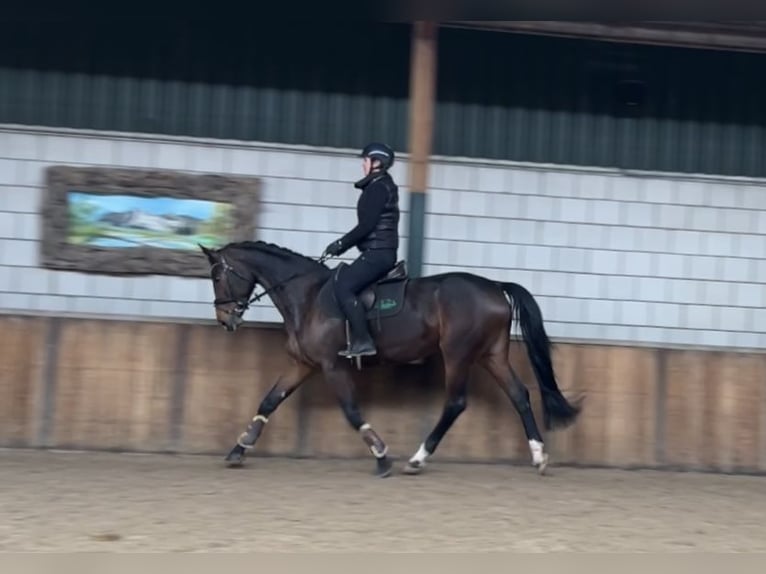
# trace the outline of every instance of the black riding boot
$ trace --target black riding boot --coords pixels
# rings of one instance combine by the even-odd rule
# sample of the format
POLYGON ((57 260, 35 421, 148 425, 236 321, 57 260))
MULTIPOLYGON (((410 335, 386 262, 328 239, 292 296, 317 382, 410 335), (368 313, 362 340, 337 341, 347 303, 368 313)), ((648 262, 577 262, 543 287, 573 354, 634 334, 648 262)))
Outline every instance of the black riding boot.
POLYGON ((351 298, 343 302, 343 310, 349 322, 350 338, 350 344, 348 348, 340 351, 338 354, 345 357, 351 357, 373 355, 377 353, 376 347, 368 329, 365 311, 363 305, 359 302, 357 298, 351 298))

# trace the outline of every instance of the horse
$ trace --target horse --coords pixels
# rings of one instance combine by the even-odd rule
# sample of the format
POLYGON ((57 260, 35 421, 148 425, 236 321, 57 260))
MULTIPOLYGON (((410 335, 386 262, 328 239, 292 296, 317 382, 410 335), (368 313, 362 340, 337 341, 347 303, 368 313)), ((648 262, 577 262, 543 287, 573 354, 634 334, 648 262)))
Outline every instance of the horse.
MULTIPOLYGON (((412 364, 440 352, 444 367, 446 397, 439 420, 402 469, 405 474, 419 474, 466 406, 469 368, 476 363, 487 369, 520 416, 529 446, 533 465, 541 475, 545 472, 549 458, 529 400, 529 392, 508 362, 512 322, 516 317, 541 394, 545 431, 570 426, 581 412, 581 399, 567 401, 558 387, 551 359, 551 344, 543 324, 542 312, 532 294, 518 283, 495 281, 473 273, 458 271, 410 278, 401 259, 388 274, 363 290, 359 296, 369 320, 378 323, 378 329, 371 329, 378 349, 378 361, 396 364, 412 364)), ((254 447, 272 413, 314 373, 320 370, 335 394, 348 424, 358 432, 376 461, 374 475, 387 478, 393 469, 386 444, 362 415, 354 396, 352 361, 337 354, 347 344, 348 326, 333 295, 334 270, 327 266, 324 256, 317 260, 284 247, 259 240, 229 243, 217 249, 198 245, 207 258, 215 298, 213 302, 217 321, 227 332, 234 332, 244 322, 243 314, 253 302, 267 294, 282 317, 287 335, 286 350, 292 362, 261 400, 257 412, 224 459, 229 468, 243 465, 246 453, 254 447), (265 291, 251 297, 259 284, 265 291)))

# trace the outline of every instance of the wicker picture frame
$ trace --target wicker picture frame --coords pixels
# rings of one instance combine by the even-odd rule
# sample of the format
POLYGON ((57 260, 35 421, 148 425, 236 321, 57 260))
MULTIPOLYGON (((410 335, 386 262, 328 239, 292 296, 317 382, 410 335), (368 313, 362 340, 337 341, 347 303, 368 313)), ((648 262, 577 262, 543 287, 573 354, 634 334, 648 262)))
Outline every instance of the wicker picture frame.
MULTIPOLYGON (((228 215, 225 237, 217 236, 219 243, 254 239, 260 196, 260 182, 259 178, 211 174, 191 174, 166 170, 149 170, 77 167, 58 165, 46 169, 46 186, 41 208, 42 222, 41 263, 45 268, 111 275, 147 275, 151 274, 196 277, 208 277, 209 266, 205 257, 198 248, 175 248, 151 246, 138 243, 133 246, 114 247, 78 243, 71 240, 73 217, 71 210, 71 194, 82 194, 86 197, 110 199, 103 196, 115 196, 121 198, 164 198, 168 200, 202 200, 207 205, 224 206, 228 215)), ((111 215, 123 219, 133 217, 134 212, 111 215)))

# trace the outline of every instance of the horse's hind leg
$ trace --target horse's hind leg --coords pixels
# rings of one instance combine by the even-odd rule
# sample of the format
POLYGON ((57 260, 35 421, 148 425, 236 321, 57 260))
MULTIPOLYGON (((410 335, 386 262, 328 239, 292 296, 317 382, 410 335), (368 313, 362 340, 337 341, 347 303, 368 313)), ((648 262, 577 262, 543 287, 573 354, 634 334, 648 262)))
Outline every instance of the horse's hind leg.
POLYGON ((409 460, 404 469, 405 474, 418 474, 422 471, 429 456, 433 455, 443 438, 462 412, 467 408, 467 387, 469 366, 467 361, 457 361, 453 359, 445 359, 445 380, 447 396, 440 419, 426 439, 420 446, 418 450, 409 460))
POLYGON ((306 379, 313 369, 301 363, 295 363, 291 369, 281 376, 262 400, 259 406, 256 416, 252 419, 247 428, 239 437, 236 444, 226 456, 225 461, 232 467, 240 466, 244 460, 246 451, 253 448, 270 416, 284 400, 288 398, 306 379))
POLYGON ((544 450, 544 443, 536 422, 529 398, 529 392, 517 375, 508 361, 507 346, 503 345, 505 352, 499 351, 488 356, 483 364, 491 374, 504 393, 511 401, 521 418, 532 456, 533 464, 540 474, 544 473, 548 463, 548 455, 544 450))

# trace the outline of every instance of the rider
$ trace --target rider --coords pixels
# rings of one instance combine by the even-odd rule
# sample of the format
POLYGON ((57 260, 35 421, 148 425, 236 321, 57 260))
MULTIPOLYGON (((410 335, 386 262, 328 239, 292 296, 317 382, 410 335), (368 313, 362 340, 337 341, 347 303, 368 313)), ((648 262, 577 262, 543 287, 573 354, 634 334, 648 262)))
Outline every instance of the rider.
POLYGON ((380 143, 369 143, 361 152, 365 177, 355 183, 355 187, 362 190, 357 203, 358 224, 341 238, 329 244, 323 253, 333 256, 340 255, 355 245, 361 254, 354 262, 337 270, 334 282, 334 291, 341 308, 349 322, 351 337, 349 348, 339 351, 339 355, 350 357, 376 354, 377 350, 368 329, 365 310, 356 296, 365 288, 385 275, 395 265, 399 240, 398 225, 400 214, 398 202, 398 187, 388 172, 395 159, 394 151, 387 145, 380 143))

